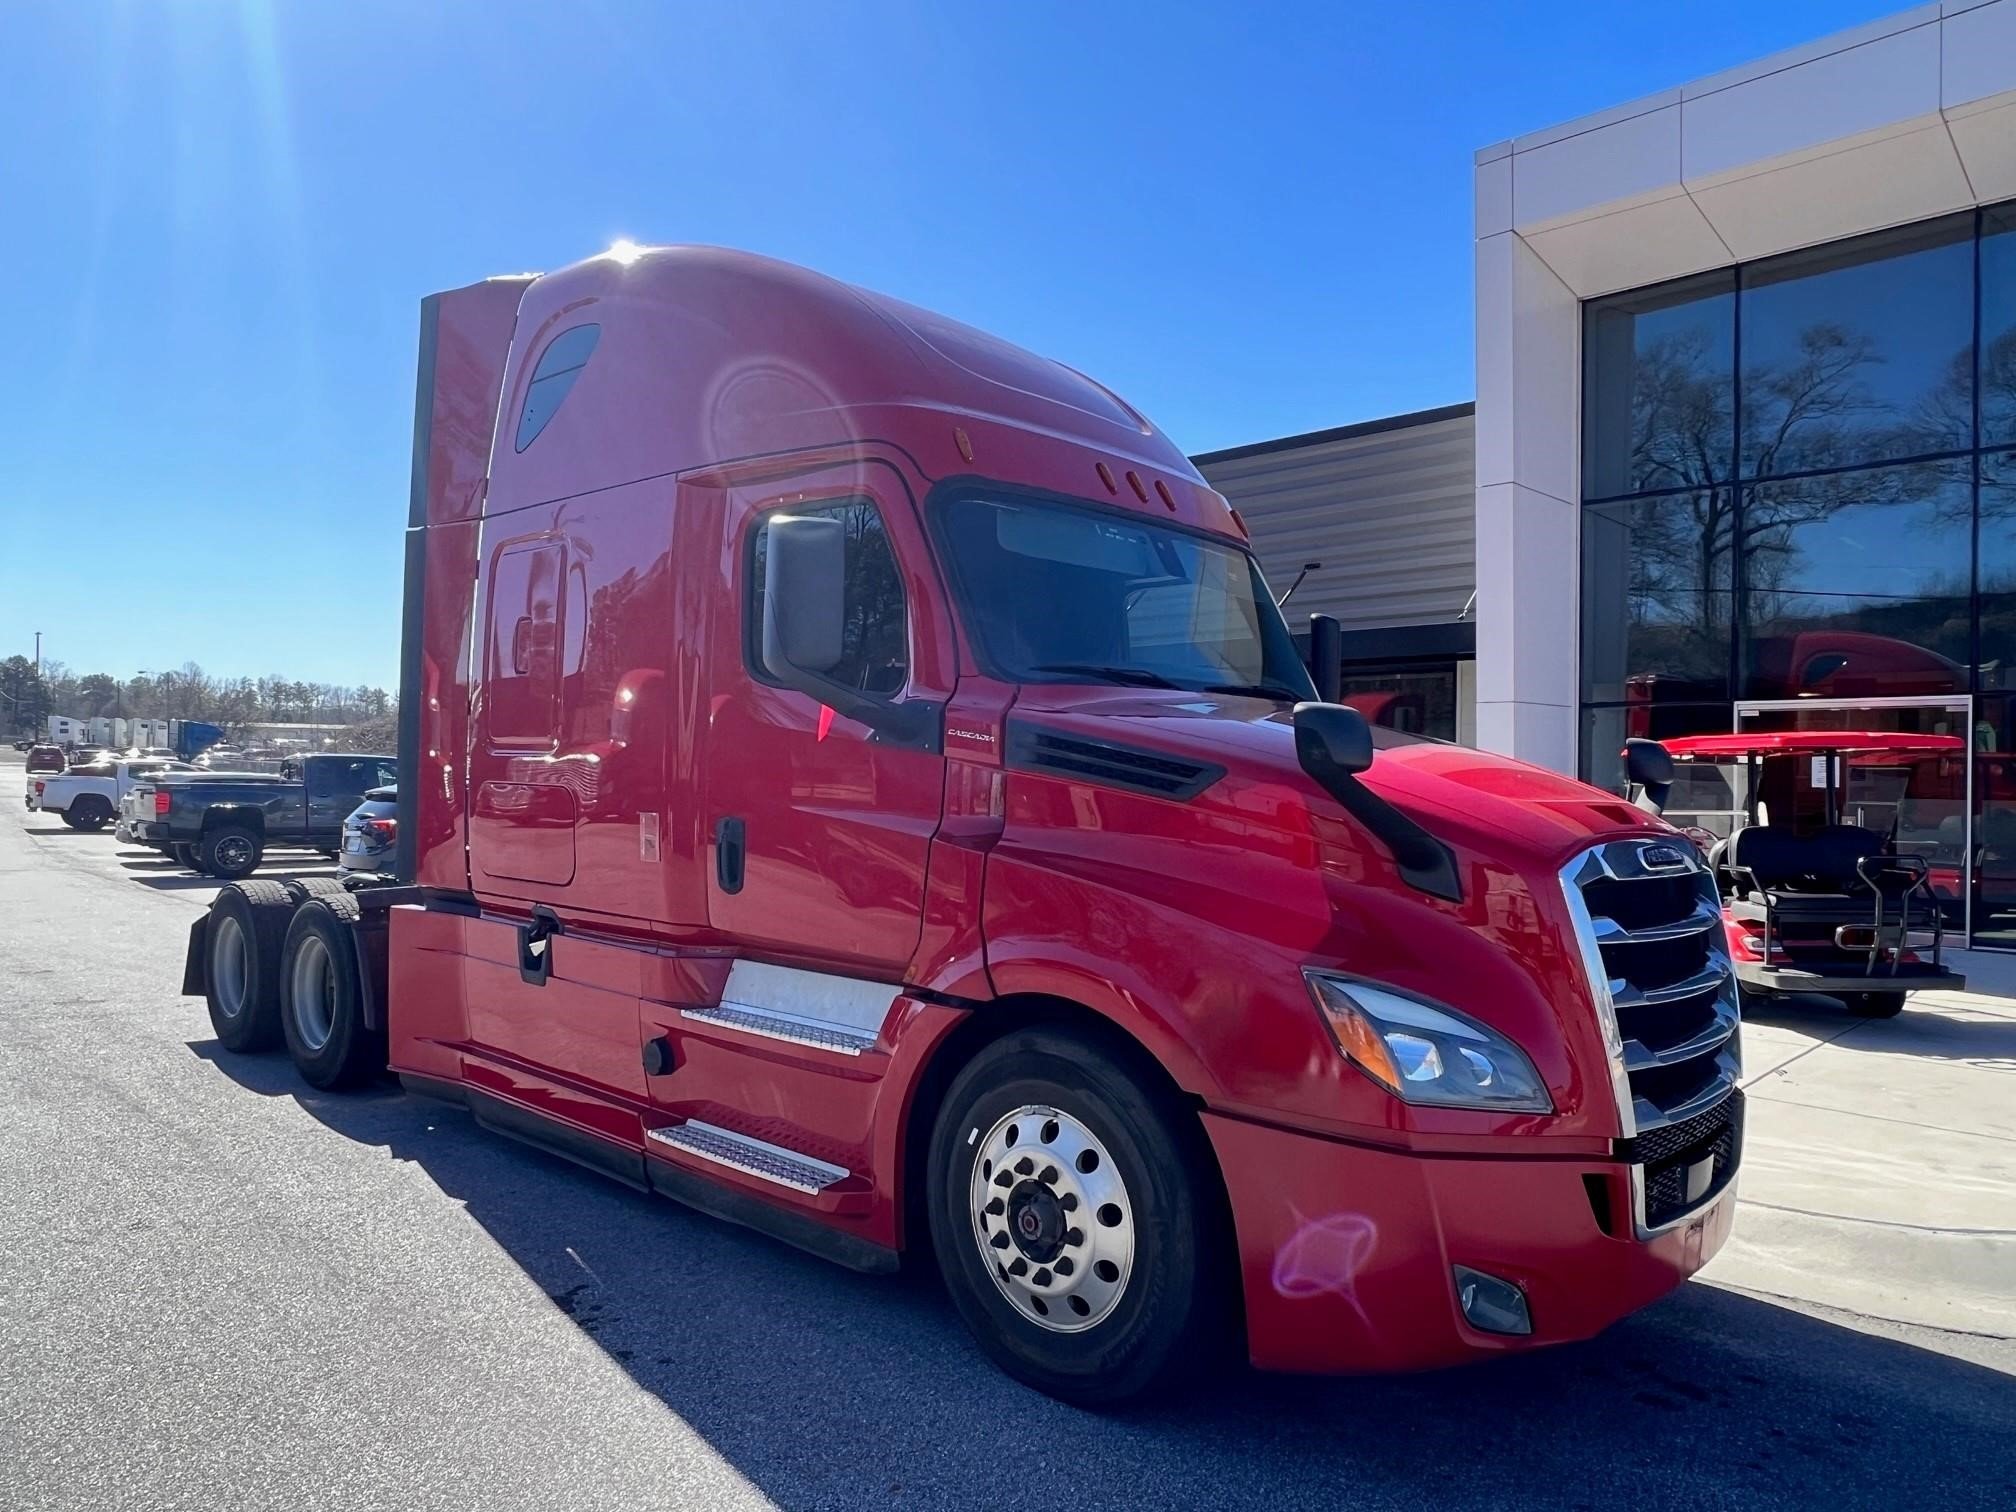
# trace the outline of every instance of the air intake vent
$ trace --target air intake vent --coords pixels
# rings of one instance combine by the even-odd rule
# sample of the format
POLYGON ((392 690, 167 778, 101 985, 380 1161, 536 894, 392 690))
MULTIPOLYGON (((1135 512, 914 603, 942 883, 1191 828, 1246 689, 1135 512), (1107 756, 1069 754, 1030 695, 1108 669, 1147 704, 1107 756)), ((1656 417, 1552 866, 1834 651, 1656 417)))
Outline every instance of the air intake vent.
POLYGON ((1178 800, 1194 797, 1225 775, 1225 767, 1102 740, 1093 740, 1011 721, 1007 741, 1007 764, 1011 768, 1178 800))

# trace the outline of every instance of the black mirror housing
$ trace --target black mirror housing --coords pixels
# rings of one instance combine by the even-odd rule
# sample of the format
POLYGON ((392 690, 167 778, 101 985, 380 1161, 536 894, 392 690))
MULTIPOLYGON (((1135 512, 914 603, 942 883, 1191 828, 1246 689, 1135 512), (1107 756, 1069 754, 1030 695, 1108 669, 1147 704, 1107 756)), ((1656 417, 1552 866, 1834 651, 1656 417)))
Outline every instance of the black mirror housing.
POLYGON ((1627 781, 1640 789, 1639 805, 1654 813, 1662 813, 1675 778, 1675 766, 1670 752, 1657 740, 1634 736, 1625 742, 1624 754, 1627 781))
POLYGON ((1454 856, 1449 847, 1357 778, 1373 765, 1374 753, 1370 726, 1359 711, 1343 705, 1305 702, 1294 706, 1293 719, 1298 760, 1305 772, 1390 851, 1403 882, 1423 892, 1453 902, 1462 902, 1463 891, 1454 856))
POLYGON ((1309 619, 1309 647, 1308 668, 1319 699, 1328 704, 1337 704, 1341 697, 1343 648, 1343 634, 1341 624, 1333 615, 1312 614, 1309 619))
POLYGON ((1300 703, 1293 712, 1298 757, 1305 771, 1322 781, 1317 768, 1325 768, 1343 775, 1355 776, 1371 767, 1375 755, 1370 728, 1362 713, 1350 707, 1333 703, 1300 703))

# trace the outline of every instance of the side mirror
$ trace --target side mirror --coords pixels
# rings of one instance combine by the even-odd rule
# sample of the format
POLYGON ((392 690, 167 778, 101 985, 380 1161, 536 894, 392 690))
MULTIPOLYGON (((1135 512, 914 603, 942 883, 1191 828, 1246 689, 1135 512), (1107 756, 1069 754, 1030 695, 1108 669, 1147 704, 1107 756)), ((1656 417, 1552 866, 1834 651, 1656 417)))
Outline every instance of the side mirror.
POLYGON ((822 676, 839 663, 844 652, 845 536, 841 521, 825 517, 778 515, 767 521, 765 582, 762 609, 764 667, 779 681, 820 697, 822 692, 802 685, 806 673, 822 676))
POLYGON ((1325 771, 1351 777, 1368 769, 1373 764, 1374 752, 1370 727, 1359 710, 1335 703, 1302 703, 1295 707, 1293 718, 1298 758, 1305 771, 1323 783, 1325 771))
POLYGON ((1402 811, 1356 779, 1374 763, 1371 728, 1361 712, 1344 705, 1306 702, 1294 706, 1293 719, 1298 760, 1304 771, 1391 852, 1403 882, 1429 895, 1460 902, 1464 894, 1452 851, 1402 811))
POLYGON ((1625 742, 1624 753, 1627 781, 1641 789, 1639 804, 1654 813, 1662 813, 1675 778, 1674 762, 1669 751, 1659 741, 1634 736, 1625 742))
POLYGON ((778 514, 767 520, 765 577, 761 606, 763 667, 776 681, 868 726, 883 740, 936 753, 942 749, 941 706, 918 699, 898 701, 867 694, 830 676, 845 655, 846 593, 846 540, 843 522, 829 517, 778 514))
POLYGON ((1309 670, 1319 698, 1329 704, 1336 704, 1341 696, 1343 649, 1341 624, 1335 617, 1326 614, 1311 614, 1309 622, 1309 670))

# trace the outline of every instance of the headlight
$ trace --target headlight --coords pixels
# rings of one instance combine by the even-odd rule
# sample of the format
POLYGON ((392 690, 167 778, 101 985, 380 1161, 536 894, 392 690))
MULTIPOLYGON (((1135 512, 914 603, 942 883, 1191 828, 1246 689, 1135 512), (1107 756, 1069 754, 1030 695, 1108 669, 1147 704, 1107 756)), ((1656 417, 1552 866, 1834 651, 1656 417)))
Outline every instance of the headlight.
POLYGON ((1506 1111, 1552 1112, 1552 1101, 1529 1057, 1506 1037, 1455 1011, 1350 978, 1311 971, 1304 973, 1320 1010, 1344 1055, 1381 1085, 1410 1104, 1506 1111))

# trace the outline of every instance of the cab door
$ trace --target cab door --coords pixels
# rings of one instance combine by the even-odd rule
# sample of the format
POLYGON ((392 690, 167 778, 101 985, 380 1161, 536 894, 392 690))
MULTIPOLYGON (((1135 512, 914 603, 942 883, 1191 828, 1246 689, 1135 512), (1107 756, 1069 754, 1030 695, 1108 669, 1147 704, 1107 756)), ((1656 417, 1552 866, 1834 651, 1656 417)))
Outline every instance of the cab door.
POLYGON ((748 952, 892 981, 901 977, 919 943, 929 849, 940 820, 943 798, 942 707, 952 691, 954 667, 949 619, 905 473, 895 462, 862 462, 725 492, 718 617, 711 640, 712 695, 705 778, 713 862, 709 879, 709 924, 748 952), (901 744, 774 682, 761 668, 761 595, 767 521, 783 512, 839 518, 846 530, 845 655, 831 676, 873 697, 927 705, 929 736, 901 744))

